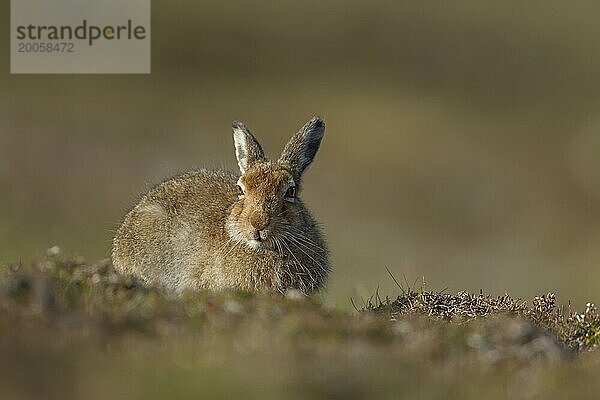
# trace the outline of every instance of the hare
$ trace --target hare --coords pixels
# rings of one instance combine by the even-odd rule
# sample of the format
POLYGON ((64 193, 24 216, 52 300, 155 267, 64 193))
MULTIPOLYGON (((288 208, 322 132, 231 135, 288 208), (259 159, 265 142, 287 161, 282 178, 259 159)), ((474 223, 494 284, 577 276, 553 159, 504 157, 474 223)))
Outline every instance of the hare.
POLYGON ((277 161, 268 161, 256 137, 240 122, 233 122, 234 149, 241 174, 217 170, 198 169, 167 180, 152 188, 126 216, 113 241, 112 258, 114 267, 119 273, 139 278, 148 284, 176 294, 189 290, 218 290, 229 289, 256 292, 284 292, 289 289, 295 289, 307 295, 324 287, 330 268, 326 244, 318 225, 299 197, 302 176, 315 157, 324 134, 325 124, 321 118, 315 116, 293 136, 277 161))

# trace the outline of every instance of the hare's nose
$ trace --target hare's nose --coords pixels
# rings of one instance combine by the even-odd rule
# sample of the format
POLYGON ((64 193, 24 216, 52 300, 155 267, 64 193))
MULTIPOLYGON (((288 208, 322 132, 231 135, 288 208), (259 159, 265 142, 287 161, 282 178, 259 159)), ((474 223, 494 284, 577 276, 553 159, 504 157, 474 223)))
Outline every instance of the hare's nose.
POLYGON ((249 221, 253 228, 257 230, 257 231, 261 231, 265 229, 268 225, 270 221, 269 222, 269 218, 267 214, 261 211, 254 211, 250 216, 249 221))

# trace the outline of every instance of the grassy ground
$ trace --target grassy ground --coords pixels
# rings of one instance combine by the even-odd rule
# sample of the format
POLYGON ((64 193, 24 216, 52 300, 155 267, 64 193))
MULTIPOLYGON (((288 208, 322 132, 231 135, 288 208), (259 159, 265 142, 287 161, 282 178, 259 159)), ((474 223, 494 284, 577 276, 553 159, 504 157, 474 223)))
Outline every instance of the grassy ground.
POLYGON ((353 316, 324 308, 318 301, 291 294, 285 297, 255 296, 242 293, 196 294, 173 300, 115 274, 108 260, 90 264, 51 253, 46 259, 27 265, 7 265, 0 280, 0 398, 15 399, 196 398, 344 398, 511 399, 598 398, 600 391, 600 353, 594 350, 600 343, 600 318, 592 304, 580 314, 556 305, 553 294, 537 297, 530 303, 508 297, 494 298, 483 294, 427 292, 399 284, 400 297, 383 299, 377 294, 364 302, 353 316))

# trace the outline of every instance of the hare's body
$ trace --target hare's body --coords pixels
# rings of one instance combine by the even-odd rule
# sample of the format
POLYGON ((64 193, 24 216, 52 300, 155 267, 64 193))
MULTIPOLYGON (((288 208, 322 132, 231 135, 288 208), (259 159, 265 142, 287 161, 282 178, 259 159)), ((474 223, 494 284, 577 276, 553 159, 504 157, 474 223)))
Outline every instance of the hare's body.
MULTIPOLYGON (((149 284, 173 292, 206 289, 210 290, 233 289, 252 291, 284 291, 292 287, 307 294, 323 287, 330 269, 326 247, 318 226, 295 193, 300 178, 292 164, 281 160, 274 162, 268 161, 259 154, 252 154, 253 149, 239 149, 236 136, 237 156, 243 176, 223 171, 200 170, 187 173, 168 180, 151 189, 127 215, 113 242, 112 258, 116 270, 123 274, 135 276, 149 284)), ((240 124, 249 137, 253 139, 249 132, 240 124)))

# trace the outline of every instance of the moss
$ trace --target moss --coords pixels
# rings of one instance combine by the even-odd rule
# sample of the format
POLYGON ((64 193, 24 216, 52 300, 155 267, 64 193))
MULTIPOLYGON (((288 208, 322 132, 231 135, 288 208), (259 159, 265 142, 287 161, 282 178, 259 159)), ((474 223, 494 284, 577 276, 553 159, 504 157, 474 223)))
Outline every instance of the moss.
POLYGON ((275 398, 387 398, 408 397, 431 398, 501 398, 508 385, 519 394, 526 386, 528 397, 551 398, 567 393, 600 393, 600 384, 588 377, 588 366, 597 363, 598 352, 587 352, 595 356, 589 361, 580 353, 598 347, 600 322, 596 308, 590 303, 581 314, 558 306, 552 293, 537 297, 529 303, 506 295, 498 297, 461 292, 453 294, 401 288, 401 295, 392 300, 375 294, 358 314, 348 314, 327 309, 314 299, 295 296, 288 297, 239 293, 189 293, 174 299, 115 272, 107 259, 90 265, 79 258, 63 259, 57 254, 27 265, 16 264, 5 267, 0 278, 0 384, 12 398, 80 398, 94 392, 98 398, 114 397, 123 390, 148 398, 159 398, 170 392, 189 397, 214 393, 224 397, 275 398), (27 380, 43 379, 43 385, 32 386, 27 380), (526 379, 527 385, 514 383, 526 379), (553 382, 565 383, 557 388, 553 382))

